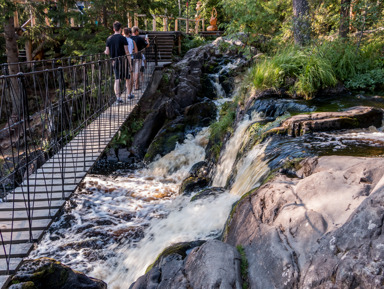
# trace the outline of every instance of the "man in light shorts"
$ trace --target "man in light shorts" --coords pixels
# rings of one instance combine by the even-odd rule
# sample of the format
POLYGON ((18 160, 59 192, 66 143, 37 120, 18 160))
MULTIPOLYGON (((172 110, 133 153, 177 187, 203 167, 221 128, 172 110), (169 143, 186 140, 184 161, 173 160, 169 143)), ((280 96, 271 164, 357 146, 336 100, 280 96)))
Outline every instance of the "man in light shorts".
MULTIPOLYGON (((131 36, 132 32, 130 28, 124 28, 123 31, 123 33, 127 40, 128 44, 128 50, 130 55, 133 56, 134 52, 135 54, 138 52, 136 43, 131 38, 131 36)), ((127 79, 126 80, 126 84, 127 94, 129 99, 133 99, 134 98, 134 94, 132 93, 133 85, 133 79, 131 78, 127 79)))
POLYGON ((135 89, 138 90, 139 88, 139 75, 141 67, 142 61, 142 53, 145 48, 149 46, 149 40, 147 39, 148 43, 142 38, 139 35, 139 28, 135 26, 135 27, 132 28, 132 32, 133 36, 130 38, 135 41, 137 46, 138 52, 135 57, 134 64, 134 71, 135 89))

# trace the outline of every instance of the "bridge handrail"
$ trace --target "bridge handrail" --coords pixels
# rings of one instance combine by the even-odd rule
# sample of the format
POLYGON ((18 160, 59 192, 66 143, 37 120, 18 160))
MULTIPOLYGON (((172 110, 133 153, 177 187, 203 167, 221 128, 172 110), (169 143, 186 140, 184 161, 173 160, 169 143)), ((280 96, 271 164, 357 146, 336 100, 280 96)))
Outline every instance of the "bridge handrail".
MULTIPOLYGON (((130 60, 127 55, 112 59, 100 59, 85 63, 11 75, 0 76, 0 217, 2 224, 0 231, 0 258, 1 262, 0 275, 8 275, 14 273, 20 263, 20 256, 25 257, 32 246, 42 235, 47 227, 68 198, 89 169, 133 108, 134 102, 130 100, 123 105, 112 105, 116 99, 114 92, 114 76, 113 63, 130 60), (39 214, 35 217, 35 211, 39 209, 39 214), (23 234, 14 234, 14 232, 23 232, 23 234), (108 139, 102 139, 106 134, 108 139), (20 243, 22 247, 16 247, 20 243)), ((142 94, 151 78, 157 62, 157 47, 155 37, 148 47, 140 52, 146 55, 147 66, 143 73, 140 68, 139 76, 141 84, 137 97, 142 94)), ((121 90, 126 81, 121 81, 121 90)))
MULTIPOLYGON (((45 117, 53 111, 57 111, 64 106, 80 100, 94 91, 96 86, 105 85, 110 85, 110 92, 113 91, 112 74, 112 66, 115 61, 127 60, 129 56, 121 56, 121 57, 102 59, 85 63, 35 71, 10 75, 0 75, 0 92, 2 101, 0 105, 0 159, 4 158, 4 154, 2 150, 1 143, 6 135, 10 135, 12 131, 20 129, 25 123, 29 123, 35 121, 39 118, 45 117), (41 109, 32 109, 29 103, 32 99, 28 99, 27 91, 35 96, 34 100, 42 106, 41 109), (45 86, 44 90, 55 89, 51 94, 53 99, 47 99, 47 94, 46 96, 40 86, 45 86), (101 69, 108 74, 108 79, 101 80, 101 69), (76 77, 80 78, 82 82, 80 86, 76 77), (88 81, 87 77, 91 77, 91 83, 85 83, 88 81), (76 86, 69 89, 69 85, 76 86), (99 71, 98 80, 96 75, 99 71), (94 82, 100 81, 97 85, 94 82), (12 118, 15 113, 16 117, 12 118), (5 110, 3 106, 7 106, 5 110)), ((116 98, 107 95, 106 98, 110 98, 111 102, 104 99, 95 110, 96 114, 90 114, 84 119, 78 123, 78 127, 73 130, 76 131, 85 124, 93 119, 110 105, 116 98)), ((144 48, 140 53, 144 53, 148 62, 153 62, 157 67, 157 46, 156 37, 152 39, 148 48, 144 48)), ((11 174, 0 176, 0 185, 9 178, 11 174)), ((131 59, 136 54, 130 54, 131 59)), ((25 131, 20 135, 26 135, 25 131)))
POLYGON ((18 62, 8 63, 1 63, 0 66, 1 68, 0 73, 4 75, 9 75, 9 66, 18 66, 18 72, 27 72, 27 70, 35 71, 42 66, 42 69, 45 69, 44 65, 46 64, 54 67, 61 62, 62 63, 66 62, 68 63, 72 63, 72 61, 83 63, 84 62, 88 62, 87 59, 91 60, 94 59, 102 59, 106 56, 102 53, 95 54, 83 55, 78 56, 76 55, 57 58, 46 59, 29 61, 18 62))

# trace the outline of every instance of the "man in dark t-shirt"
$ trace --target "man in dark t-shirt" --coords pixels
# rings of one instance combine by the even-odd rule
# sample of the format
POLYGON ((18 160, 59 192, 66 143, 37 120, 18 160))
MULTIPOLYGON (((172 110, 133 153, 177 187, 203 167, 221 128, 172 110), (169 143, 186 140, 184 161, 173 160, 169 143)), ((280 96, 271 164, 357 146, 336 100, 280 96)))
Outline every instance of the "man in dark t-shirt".
POLYGON ((114 88, 118 103, 122 103, 123 101, 120 94, 120 79, 125 79, 130 78, 129 70, 131 70, 131 63, 130 55, 128 49, 128 43, 126 38, 121 35, 121 24, 116 20, 113 25, 115 33, 108 37, 106 44, 105 54, 110 55, 113 60, 113 67, 115 75, 115 79, 114 88), (123 56, 127 55, 127 57, 123 56))
POLYGON ((134 64, 134 72, 135 90, 139 89, 139 73, 141 66, 142 60, 142 56, 141 51, 143 54, 143 49, 149 46, 149 41, 147 38, 147 43, 143 38, 139 36, 139 28, 135 26, 136 27, 132 27, 132 30, 133 36, 131 36, 131 39, 135 41, 137 48, 139 52, 135 55, 134 64))

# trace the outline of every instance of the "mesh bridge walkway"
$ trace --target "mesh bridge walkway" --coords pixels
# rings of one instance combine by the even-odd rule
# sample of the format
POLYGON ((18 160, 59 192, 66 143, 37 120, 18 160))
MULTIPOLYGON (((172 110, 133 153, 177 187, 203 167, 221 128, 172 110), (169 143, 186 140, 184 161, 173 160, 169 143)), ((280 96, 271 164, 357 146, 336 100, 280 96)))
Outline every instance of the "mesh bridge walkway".
POLYGON ((114 80, 112 68, 112 60, 108 59, 94 61, 53 69, 21 74, 14 76, 0 76, 0 90, 2 97, 0 109, 0 149, 1 172, 0 203, 0 288, 9 281, 9 276, 15 272, 21 264, 22 260, 33 248, 35 243, 41 239, 45 231, 59 214, 65 203, 100 156, 127 118, 150 82, 155 68, 162 65, 156 58, 156 48, 153 44, 145 53, 147 61, 145 71, 139 74, 140 90, 134 90, 135 98, 130 101, 126 92, 122 93, 122 98, 127 100, 122 104, 116 104, 113 90, 114 80))

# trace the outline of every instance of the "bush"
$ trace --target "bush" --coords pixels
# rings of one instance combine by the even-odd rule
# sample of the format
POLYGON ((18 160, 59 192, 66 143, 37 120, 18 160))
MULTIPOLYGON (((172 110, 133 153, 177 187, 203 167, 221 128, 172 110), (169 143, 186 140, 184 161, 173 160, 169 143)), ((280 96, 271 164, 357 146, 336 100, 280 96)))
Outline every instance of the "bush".
POLYGON ((318 54, 314 53, 313 49, 305 49, 301 50, 295 47, 291 47, 279 53, 274 57, 265 60, 252 69, 254 87, 259 89, 274 88, 285 88, 290 91, 306 98, 310 98, 319 89, 335 85, 337 81, 330 63, 318 54))
POLYGON ((292 46, 288 47, 278 52, 273 57, 267 58, 256 64, 252 70, 252 79, 254 87, 258 89, 263 89, 272 88, 277 89, 284 88, 291 94, 295 94, 307 98, 311 98, 321 89, 334 86, 339 82, 344 83, 346 87, 352 90, 367 90, 372 91, 383 88, 384 84, 383 70, 384 68, 384 37, 379 37, 361 46, 359 50, 354 42, 345 42, 339 41, 327 42, 302 49, 292 46))

